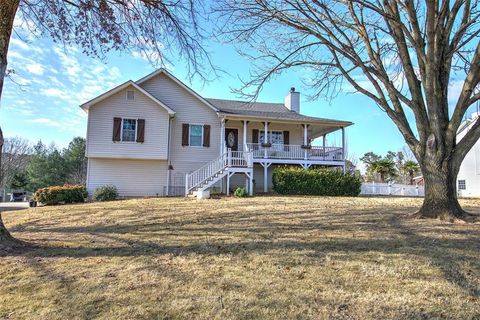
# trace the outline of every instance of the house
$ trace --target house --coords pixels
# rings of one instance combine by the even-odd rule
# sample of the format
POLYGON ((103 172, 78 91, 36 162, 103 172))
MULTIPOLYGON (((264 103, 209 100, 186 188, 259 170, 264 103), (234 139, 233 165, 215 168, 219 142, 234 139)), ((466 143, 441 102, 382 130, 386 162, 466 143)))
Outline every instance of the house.
POLYGON ((268 192, 272 187, 272 169, 280 165, 298 165, 306 169, 318 165, 345 168, 345 130, 352 122, 312 117, 300 114, 300 93, 292 88, 282 103, 247 102, 204 98, 164 69, 160 69, 137 81, 128 81, 80 106, 88 115, 86 155, 88 159, 87 188, 90 194, 99 186, 110 184, 116 185, 121 196, 146 196, 179 195, 197 193, 216 187, 228 193, 234 186, 245 186, 251 195, 252 191, 268 192), (342 134, 342 146, 325 145, 326 135, 340 130, 342 134), (321 139, 319 147, 310 143, 317 138, 321 139))
MULTIPOLYGON (((466 155, 460 167, 457 179, 457 189, 459 197, 480 197, 480 141, 477 141, 476 143, 466 155)), ((463 138, 480 116, 480 112, 473 112, 471 117, 462 122, 457 134, 457 141, 463 138)))

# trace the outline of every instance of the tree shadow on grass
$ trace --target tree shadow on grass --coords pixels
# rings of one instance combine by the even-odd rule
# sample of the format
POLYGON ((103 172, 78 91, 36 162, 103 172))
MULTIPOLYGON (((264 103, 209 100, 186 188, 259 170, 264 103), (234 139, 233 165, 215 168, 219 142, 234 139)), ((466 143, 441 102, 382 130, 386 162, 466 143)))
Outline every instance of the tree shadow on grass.
POLYGON ((406 254, 427 258, 443 273, 446 280, 462 289, 470 296, 480 297, 479 282, 471 279, 480 278, 480 228, 458 229, 456 226, 435 221, 418 221, 407 219, 404 210, 381 215, 378 209, 349 211, 331 219, 326 215, 312 216, 312 212, 300 211, 275 213, 267 220, 257 219, 262 217, 262 213, 246 213, 234 212, 213 216, 158 222, 138 221, 128 224, 57 227, 49 225, 40 226, 33 224, 14 227, 11 231, 53 234, 58 234, 71 238, 73 244, 76 237, 83 236, 92 237, 98 241, 86 244, 81 241, 72 247, 52 246, 41 246, 15 253, 29 258, 52 257, 84 258, 89 257, 133 257, 163 255, 183 256, 188 255, 234 255, 254 253, 269 255, 297 255, 324 256, 334 253, 341 253, 352 256, 363 253, 406 254), (463 270, 461 264, 470 266, 470 270, 463 270), (291 217, 291 220, 276 221, 276 217, 280 219, 291 217), (317 232, 314 236, 306 237, 313 232, 317 232), (333 231, 336 237, 330 236, 333 231))

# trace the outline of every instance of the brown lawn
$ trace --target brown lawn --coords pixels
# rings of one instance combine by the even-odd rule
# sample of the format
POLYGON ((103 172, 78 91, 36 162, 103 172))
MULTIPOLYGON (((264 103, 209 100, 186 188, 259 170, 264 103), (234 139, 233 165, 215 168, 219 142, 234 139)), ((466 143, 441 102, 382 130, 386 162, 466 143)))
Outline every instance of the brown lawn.
MULTIPOLYGON (((15 237, 34 244, 39 248, 0 258, 0 319, 328 319, 430 319, 480 319, 480 224, 451 224, 443 222, 411 220, 405 216, 418 208, 421 200, 384 198, 256 197, 249 199, 227 199, 198 201, 184 198, 136 200, 49 207, 4 213, 4 221, 15 237)), ((480 200, 464 200, 463 205, 472 211, 480 213, 480 200)))

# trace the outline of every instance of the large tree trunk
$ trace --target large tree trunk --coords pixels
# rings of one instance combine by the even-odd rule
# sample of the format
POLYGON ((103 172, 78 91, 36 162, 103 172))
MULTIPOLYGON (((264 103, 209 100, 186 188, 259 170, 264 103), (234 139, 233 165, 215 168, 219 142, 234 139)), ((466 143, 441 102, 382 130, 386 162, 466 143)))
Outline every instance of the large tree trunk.
POLYGON ((452 221, 458 220, 471 221, 474 217, 462 209, 458 201, 456 185, 456 181, 459 168, 459 164, 455 165, 447 159, 440 163, 431 159, 423 162, 422 169, 425 186, 425 196, 423 204, 418 212, 413 216, 420 218, 431 218, 452 221))
MULTIPOLYGON (((1 0, 0 9, 0 102, 2 95, 3 87, 7 69, 7 54, 15 16, 19 5, 19 0, 1 0)), ((9 245, 15 243, 13 238, 5 227, 2 220, 0 211, 0 245, 9 245)), ((3 143, 3 136, 0 129, 0 162, 1 164, 1 159, 3 143)))

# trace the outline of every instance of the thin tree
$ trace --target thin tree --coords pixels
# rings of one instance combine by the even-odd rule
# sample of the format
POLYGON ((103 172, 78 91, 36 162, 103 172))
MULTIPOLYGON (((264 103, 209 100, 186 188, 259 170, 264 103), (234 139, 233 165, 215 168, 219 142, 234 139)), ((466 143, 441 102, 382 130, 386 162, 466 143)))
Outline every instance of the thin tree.
MULTIPOLYGON (((171 1, 157 0, 142 0, 134 1, 112 0, 1 0, 0 5, 0 101, 1 101, 4 79, 10 72, 7 68, 7 55, 15 18, 18 15, 34 33, 50 36, 54 41, 69 45, 79 45, 86 54, 102 57, 108 50, 133 50, 141 52, 155 64, 164 65, 181 59, 187 62, 190 76, 198 75, 205 76, 213 67, 202 44, 204 33, 199 24, 203 6, 202 1, 186 0, 171 1)), ((0 241, 11 239, 4 227, 0 217, 0 241)))
POLYGON ((480 120, 473 124, 472 129, 458 142, 456 138, 456 133, 468 108, 480 99, 480 93, 476 89, 480 81, 479 4, 477 0, 435 0, 429 1, 401 0, 223 0, 217 8, 221 22, 220 28, 227 40, 238 44, 239 51, 252 60, 253 65, 250 79, 246 80, 239 90, 254 99, 266 81, 284 71, 297 68, 306 75, 305 84, 314 91, 313 98, 323 95, 331 97, 347 86, 371 99, 396 125, 419 163, 425 180, 425 196, 423 204, 416 216, 424 218, 458 219, 471 220, 473 216, 465 212, 459 204, 456 191, 456 179, 461 162, 480 136, 480 120), (463 88, 450 109, 449 107, 449 85, 452 81, 459 81, 463 88))

